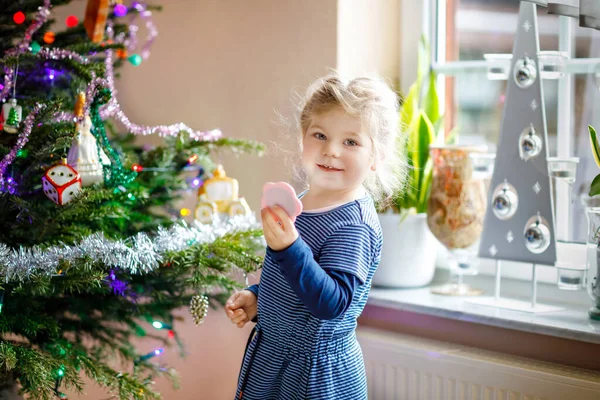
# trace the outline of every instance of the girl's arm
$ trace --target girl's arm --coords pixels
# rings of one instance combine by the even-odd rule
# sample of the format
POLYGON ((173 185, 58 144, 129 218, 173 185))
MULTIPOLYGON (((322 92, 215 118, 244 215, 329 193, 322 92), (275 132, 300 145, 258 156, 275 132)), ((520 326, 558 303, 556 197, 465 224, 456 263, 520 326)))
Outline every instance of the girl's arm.
POLYGON ((365 281, 371 264, 371 238, 374 233, 367 225, 346 226, 337 231, 328 238, 321 252, 319 264, 315 261, 312 251, 302 239, 298 238, 291 246, 284 250, 276 252, 269 248, 267 250, 271 257, 278 262, 281 272, 292 289, 308 309, 315 317, 326 320, 339 317, 346 311, 351 303, 355 289, 365 281))

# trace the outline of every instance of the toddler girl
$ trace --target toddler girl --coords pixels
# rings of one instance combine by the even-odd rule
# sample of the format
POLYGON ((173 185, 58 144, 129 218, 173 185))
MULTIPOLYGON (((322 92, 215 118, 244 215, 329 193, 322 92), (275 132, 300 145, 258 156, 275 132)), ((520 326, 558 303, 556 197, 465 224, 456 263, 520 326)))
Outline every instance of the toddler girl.
POLYGON ((308 91, 300 116, 300 128, 302 137, 301 162, 310 188, 300 195, 304 210, 293 223, 282 207, 266 208, 261 211, 264 234, 268 246, 259 283, 232 295, 226 305, 226 314, 240 328, 253 319, 256 324, 248 341, 239 377, 236 398, 252 400, 333 399, 367 399, 366 375, 361 349, 355 335, 356 322, 366 303, 373 275, 381 258, 382 236, 374 201, 383 202, 403 184, 408 166, 400 151, 398 98, 382 80, 366 77, 345 81, 335 74, 318 80, 308 91))

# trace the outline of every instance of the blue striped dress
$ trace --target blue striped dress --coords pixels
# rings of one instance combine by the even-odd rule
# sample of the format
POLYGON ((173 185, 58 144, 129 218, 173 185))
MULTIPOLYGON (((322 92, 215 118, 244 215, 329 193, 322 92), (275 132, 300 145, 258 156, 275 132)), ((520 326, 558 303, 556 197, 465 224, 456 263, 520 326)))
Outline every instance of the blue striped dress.
POLYGON ((331 210, 319 213, 303 213, 297 217, 295 224, 301 238, 310 248, 316 262, 325 270, 339 271, 355 275, 361 283, 354 292, 351 303, 345 313, 334 319, 324 320, 315 317, 300 300, 283 276, 277 263, 268 251, 263 266, 258 297, 258 321, 249 339, 239 375, 236 399, 253 400, 335 399, 356 400, 367 399, 367 384, 362 352, 355 335, 356 321, 367 301, 373 275, 379 263, 381 255, 382 235, 376 211, 371 196, 347 203, 331 210))

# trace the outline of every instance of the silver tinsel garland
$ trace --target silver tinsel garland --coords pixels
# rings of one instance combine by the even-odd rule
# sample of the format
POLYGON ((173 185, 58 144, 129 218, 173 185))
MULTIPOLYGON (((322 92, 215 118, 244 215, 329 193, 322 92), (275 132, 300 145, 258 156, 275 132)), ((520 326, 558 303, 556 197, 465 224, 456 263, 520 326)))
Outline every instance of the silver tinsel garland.
POLYGON ((187 226, 184 222, 175 225, 168 229, 161 228, 153 235, 141 233, 124 240, 115 240, 107 238, 101 233, 95 233, 82 239, 79 244, 54 246, 47 248, 37 247, 12 249, 0 242, 0 275, 6 282, 26 280, 32 274, 49 276, 56 275, 61 261, 66 261, 72 263, 84 259, 101 260, 107 267, 117 267, 134 274, 141 273, 146 273, 159 267, 162 260, 162 254, 168 251, 180 251, 194 244, 212 242, 216 239, 230 233, 261 228, 254 215, 248 216, 238 216, 210 225, 195 223, 191 226, 187 226))

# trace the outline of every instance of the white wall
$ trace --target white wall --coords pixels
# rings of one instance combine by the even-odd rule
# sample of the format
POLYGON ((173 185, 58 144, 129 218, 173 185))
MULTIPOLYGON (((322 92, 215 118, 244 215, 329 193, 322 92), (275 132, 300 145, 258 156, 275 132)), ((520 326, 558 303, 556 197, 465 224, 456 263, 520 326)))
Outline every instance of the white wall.
POLYGON ((394 88, 398 88, 398 80, 400 68, 400 36, 399 17, 401 4, 401 0, 339 0, 338 5, 337 46, 337 68, 343 75, 354 76, 364 74, 377 74, 387 79, 394 88))
POLYGON ((420 37, 423 31, 428 31, 423 26, 423 18, 424 8, 430 0, 415 1, 413 0, 402 0, 400 10, 396 17, 400 19, 400 43, 399 47, 400 51, 400 88, 402 93, 406 94, 411 84, 416 80, 417 74, 417 65, 418 45, 420 37))

